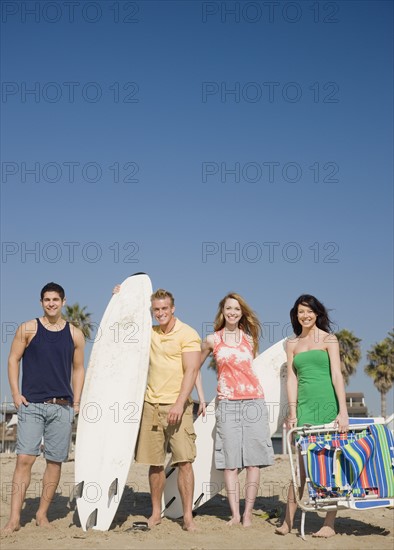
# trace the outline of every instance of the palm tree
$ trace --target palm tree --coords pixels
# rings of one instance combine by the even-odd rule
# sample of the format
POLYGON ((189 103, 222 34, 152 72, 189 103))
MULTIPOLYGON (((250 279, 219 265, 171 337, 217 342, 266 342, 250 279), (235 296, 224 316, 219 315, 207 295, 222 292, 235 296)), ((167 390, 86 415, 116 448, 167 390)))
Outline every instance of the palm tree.
POLYGON ((373 380, 374 384, 380 393, 381 395, 381 415, 386 418, 386 393, 392 388, 394 380, 394 332, 391 332, 384 340, 374 345, 367 353, 367 358, 369 362, 364 370, 373 380))
POLYGON ((361 358, 360 344, 361 340, 350 331, 346 329, 344 329, 335 334, 339 343, 339 351, 340 355, 341 369, 345 385, 348 384, 350 376, 354 374, 357 366, 361 358))
POLYGON ((207 368, 212 370, 217 371, 217 367, 215 359, 213 355, 211 354, 207 368))
POLYGON ((85 311, 87 306, 80 308, 79 304, 76 303, 70 306, 68 305, 65 306, 65 311, 63 315, 63 318, 75 326, 81 329, 86 339, 90 339, 93 326, 91 322, 91 314, 85 311))

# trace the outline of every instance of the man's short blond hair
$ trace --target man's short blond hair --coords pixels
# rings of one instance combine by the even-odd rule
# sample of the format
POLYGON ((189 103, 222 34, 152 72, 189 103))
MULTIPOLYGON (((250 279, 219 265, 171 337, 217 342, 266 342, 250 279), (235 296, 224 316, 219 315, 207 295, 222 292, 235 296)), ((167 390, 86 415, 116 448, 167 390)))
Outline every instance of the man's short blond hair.
POLYGON ((151 296, 151 303, 155 300, 160 300, 164 299, 169 298, 171 302, 171 306, 174 306, 175 300, 174 302, 174 297, 171 292, 168 291, 164 289, 157 289, 151 296))

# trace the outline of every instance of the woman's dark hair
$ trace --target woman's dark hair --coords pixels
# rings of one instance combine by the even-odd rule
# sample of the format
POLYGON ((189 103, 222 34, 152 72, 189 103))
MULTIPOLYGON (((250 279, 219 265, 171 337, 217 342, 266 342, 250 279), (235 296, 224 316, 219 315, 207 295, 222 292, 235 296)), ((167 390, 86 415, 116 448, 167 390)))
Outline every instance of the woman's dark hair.
POLYGON ((296 301, 293 307, 290 311, 290 317, 292 326, 295 334, 298 336, 302 333, 302 328, 298 320, 297 314, 298 312, 298 306, 301 305, 307 306, 315 313, 317 317, 316 322, 316 326, 320 329, 326 332, 332 332, 332 323, 329 317, 328 312, 324 305, 312 295, 304 294, 299 297, 296 301))

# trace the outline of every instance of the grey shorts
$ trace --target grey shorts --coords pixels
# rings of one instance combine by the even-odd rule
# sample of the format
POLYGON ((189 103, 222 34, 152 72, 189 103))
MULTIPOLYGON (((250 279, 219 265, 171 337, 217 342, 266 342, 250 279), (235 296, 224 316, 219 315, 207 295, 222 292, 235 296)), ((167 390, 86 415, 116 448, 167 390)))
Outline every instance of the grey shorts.
POLYGON ((269 431, 268 412, 264 399, 230 400, 220 400, 216 412, 215 466, 218 470, 225 469, 233 469, 251 466, 263 467, 274 464, 273 449, 269 431))
POLYGON ((73 407, 54 404, 38 403, 29 403, 29 406, 20 405, 18 409, 17 444, 16 454, 23 454, 37 456, 40 454, 40 450, 42 439, 44 443, 44 455, 46 459, 56 462, 64 462, 68 457, 74 413, 73 407))

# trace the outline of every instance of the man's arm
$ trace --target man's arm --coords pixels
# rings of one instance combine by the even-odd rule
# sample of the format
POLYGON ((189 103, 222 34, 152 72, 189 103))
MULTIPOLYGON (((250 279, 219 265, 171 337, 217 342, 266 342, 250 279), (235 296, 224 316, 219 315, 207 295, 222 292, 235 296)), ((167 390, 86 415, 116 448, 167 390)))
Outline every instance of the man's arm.
POLYGON ((75 413, 79 412, 80 403, 85 374, 84 365, 84 353, 85 339, 81 330, 75 327, 72 327, 72 333, 74 344, 73 366, 72 375, 72 383, 74 398, 74 404, 73 404, 75 413))
POLYGON ((201 364, 201 351, 191 351, 182 353, 182 360, 184 371, 180 392, 178 397, 172 408, 170 410, 168 414, 168 424, 176 424, 180 421, 184 411, 184 406, 186 401, 189 397, 195 383, 196 377, 199 371, 201 364))
POLYGON ((19 408, 20 404, 28 405, 28 402, 24 396, 20 393, 19 384, 20 362, 27 345, 27 325, 30 323, 24 323, 18 328, 12 343, 8 360, 8 375, 13 401, 16 408, 19 408))

